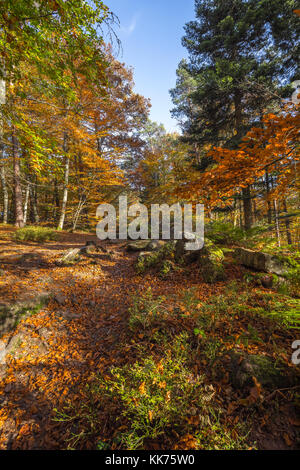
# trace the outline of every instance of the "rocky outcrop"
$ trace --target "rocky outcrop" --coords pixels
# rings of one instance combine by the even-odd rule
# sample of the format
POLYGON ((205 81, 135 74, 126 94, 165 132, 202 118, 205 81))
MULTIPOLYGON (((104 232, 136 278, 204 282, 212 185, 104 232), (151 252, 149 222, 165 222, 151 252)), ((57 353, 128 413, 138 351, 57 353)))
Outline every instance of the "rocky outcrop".
POLYGON ((235 257, 238 263, 247 267, 253 269, 282 276, 287 275, 289 267, 287 263, 282 259, 275 255, 268 254, 243 248, 237 248, 235 251, 235 257))

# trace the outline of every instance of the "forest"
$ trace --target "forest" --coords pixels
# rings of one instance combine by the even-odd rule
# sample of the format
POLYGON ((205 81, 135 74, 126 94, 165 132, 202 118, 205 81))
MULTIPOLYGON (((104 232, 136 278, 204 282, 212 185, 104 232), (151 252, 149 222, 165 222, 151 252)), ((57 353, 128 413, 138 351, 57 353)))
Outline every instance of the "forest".
MULTIPOLYGON (((178 124, 177 131, 169 132, 164 125, 151 120, 151 99, 136 92, 133 68, 122 61, 122 44, 117 33, 120 23, 115 11, 100 0, 43 0, 1 0, 0 9, 0 450, 198 451, 205 450, 297 450, 300 442, 300 235, 299 114, 300 92, 299 52, 300 10, 296 0, 194 0, 194 16, 184 26, 183 46, 188 54, 178 64, 174 86, 169 92, 173 103, 171 114, 178 124), (150 211, 151 206, 204 207, 204 244, 199 250, 187 250, 188 233, 178 240, 175 234, 175 211, 169 212, 170 234, 165 238, 161 220, 158 237, 134 224, 140 239, 121 238, 119 201, 123 196, 133 208, 143 204, 150 211), (116 235, 101 241, 96 233, 100 204, 112 206, 116 213, 116 235)), ((133 225, 133 212, 129 212, 128 226, 133 225)))

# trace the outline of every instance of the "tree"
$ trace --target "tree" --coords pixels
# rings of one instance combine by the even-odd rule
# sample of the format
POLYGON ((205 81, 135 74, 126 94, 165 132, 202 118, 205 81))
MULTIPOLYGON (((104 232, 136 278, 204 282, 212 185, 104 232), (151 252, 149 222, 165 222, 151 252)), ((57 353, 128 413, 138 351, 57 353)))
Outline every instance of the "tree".
MULTIPOLYGON (((294 106, 288 103, 279 115, 267 114, 262 119, 264 126, 252 128, 243 139, 238 149, 228 149, 221 147, 214 148, 209 152, 215 164, 200 174, 196 171, 191 177, 189 191, 206 202, 208 208, 227 206, 239 191, 256 183, 261 179, 272 176, 272 185, 268 184, 267 201, 275 201, 275 207, 278 199, 283 200, 284 212, 287 212, 286 203, 286 197, 293 192, 299 195, 299 178, 297 165, 300 159, 299 148, 299 127, 300 123, 299 106, 294 106)), ((183 184, 183 195, 186 191, 183 184)))
MULTIPOLYGON (((225 0, 221 2, 216 0, 195 0, 196 20, 187 24, 185 28, 186 34, 182 41, 189 53, 189 61, 185 64, 181 63, 179 73, 182 78, 182 66, 196 85, 196 89, 187 95, 185 89, 181 90, 182 80, 178 80, 176 89, 171 92, 176 106, 174 113, 187 113, 187 121, 185 125, 185 139, 201 148, 218 144, 230 149, 237 148, 243 136, 253 125, 258 124, 261 117, 271 106, 277 105, 286 93, 291 93, 289 82, 296 77, 296 57, 295 52, 299 47, 299 40, 296 36, 299 24, 293 12, 296 2, 288 1, 225 0), (183 103, 189 99, 193 104, 193 114, 181 106, 180 95, 183 103)), ((250 188, 244 187, 243 193, 246 228, 251 227, 251 199, 250 188)), ((203 169, 210 164, 212 160, 207 160, 199 167, 203 169)))
MULTIPOLYGON (((42 95, 49 97, 59 94, 68 102, 76 100, 76 85, 79 75, 84 75, 89 82, 95 86, 102 86, 105 80, 104 65, 104 55, 101 47, 102 39, 99 33, 99 27, 110 18, 110 12, 103 2, 98 0, 89 3, 82 0, 67 2, 62 0, 38 2, 31 0, 21 0, 17 2, 10 0, 4 0, 0 7, 0 54, 1 58, 0 77, 2 84, 6 84, 8 88, 17 84, 14 88, 14 95, 24 99, 24 82, 30 82, 32 89, 37 88, 42 95), (103 72, 100 77, 98 72, 99 64, 103 65, 103 72), (33 67, 35 72, 33 77, 30 73, 33 67)), ((18 142, 19 136, 14 132, 13 140, 15 177, 15 195, 14 193, 17 226, 23 226, 23 217, 21 212, 22 202, 22 193, 20 189, 18 142)), ((18 115, 12 107, 8 115, 2 104, 0 120, 8 119, 14 127, 18 128, 18 115)), ((5 193, 5 183, 2 175, 2 186, 5 193)), ((0 139, 3 139, 2 125, 0 139)))

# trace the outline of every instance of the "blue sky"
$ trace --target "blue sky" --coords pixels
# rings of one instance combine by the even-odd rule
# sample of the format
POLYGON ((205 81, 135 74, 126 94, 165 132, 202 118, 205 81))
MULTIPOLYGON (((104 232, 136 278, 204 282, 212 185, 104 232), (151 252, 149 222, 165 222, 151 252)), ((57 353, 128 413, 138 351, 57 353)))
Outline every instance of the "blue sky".
POLYGON ((176 70, 179 62, 182 58, 187 56, 186 50, 181 46, 181 39, 184 33, 183 25, 194 18, 194 0, 107 0, 104 2, 120 19, 120 29, 116 28, 117 34, 122 43, 122 50, 117 59, 134 68, 135 91, 152 100, 151 120, 163 123, 168 131, 176 131, 176 121, 171 118, 170 111, 172 104, 169 93, 169 89, 174 87, 176 82, 176 70))

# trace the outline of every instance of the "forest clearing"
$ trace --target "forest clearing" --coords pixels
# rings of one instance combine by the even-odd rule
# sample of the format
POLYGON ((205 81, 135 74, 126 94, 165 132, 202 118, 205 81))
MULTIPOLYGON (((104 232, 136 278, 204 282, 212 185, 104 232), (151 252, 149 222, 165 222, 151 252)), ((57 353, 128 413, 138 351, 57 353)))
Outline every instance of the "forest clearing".
MULTIPOLYGON (((294 0, 221 0, 194 0, 194 17, 185 25, 182 43, 188 54, 178 65, 176 85, 170 91, 177 128, 174 133, 151 119, 151 100, 136 92, 133 69, 121 61, 120 23, 112 1, 63 1, 3 0, 0 11, 0 450, 198 451, 209 450, 298 450, 300 442, 300 264, 299 149, 299 11, 294 0), (202 245, 194 250, 187 247, 198 221, 192 210, 204 206, 202 245), (192 225, 188 231, 182 217, 190 206, 192 225), (124 224, 120 203, 124 199, 130 207, 124 224), (162 215, 154 232, 153 207, 162 215), (106 236, 100 239, 100 225, 107 228, 106 236), (179 216, 181 236, 176 237, 179 216)), ((123 35, 135 33, 135 22, 130 29, 123 35)))

